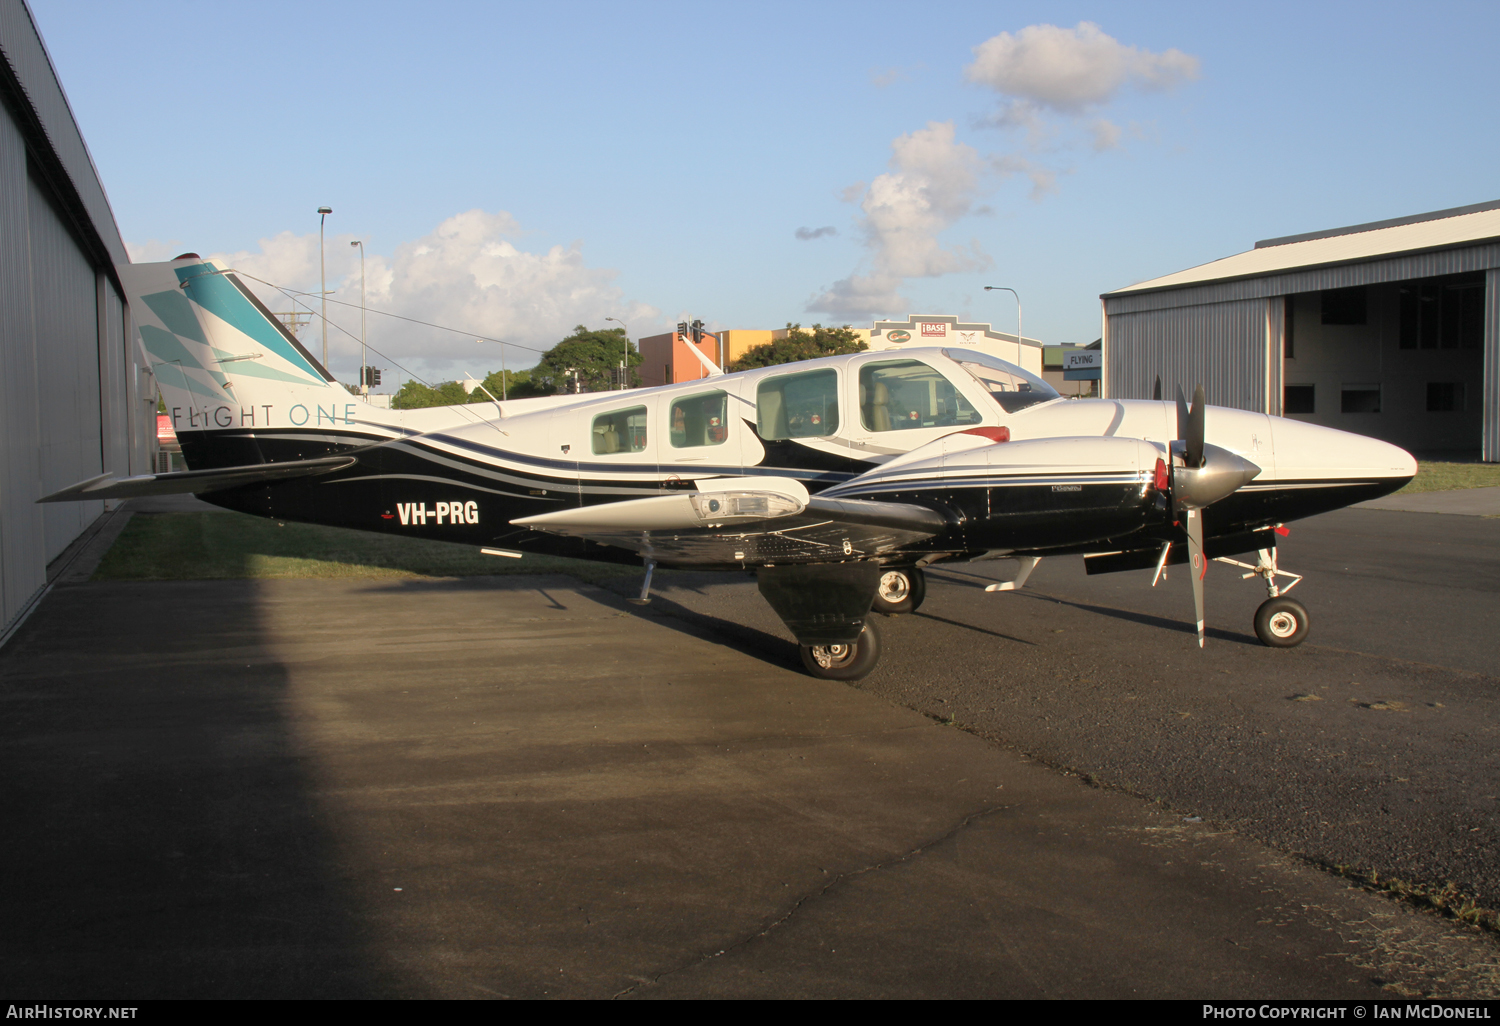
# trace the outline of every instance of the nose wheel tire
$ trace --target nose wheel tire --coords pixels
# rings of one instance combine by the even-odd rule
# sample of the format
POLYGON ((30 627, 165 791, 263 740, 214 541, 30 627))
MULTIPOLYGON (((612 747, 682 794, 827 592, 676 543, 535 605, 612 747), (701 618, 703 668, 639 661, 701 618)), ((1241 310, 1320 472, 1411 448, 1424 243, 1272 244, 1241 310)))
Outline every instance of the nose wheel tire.
POLYGON ((1308 633, 1310 622, 1307 608, 1298 601, 1283 596, 1267 600, 1258 609, 1255 615, 1254 625, 1257 636, 1262 643, 1270 647, 1285 648, 1295 647, 1304 641, 1308 633))
POLYGON ((925 598, 925 576, 922 570, 914 567, 887 568, 882 574, 872 606, 873 612, 889 615, 913 612, 921 605, 925 598))
POLYGON ((861 634, 854 642, 843 644, 819 645, 799 645, 803 666, 811 676, 821 679, 845 681, 859 680, 868 675, 878 663, 880 652, 879 636, 873 624, 867 621, 861 634))

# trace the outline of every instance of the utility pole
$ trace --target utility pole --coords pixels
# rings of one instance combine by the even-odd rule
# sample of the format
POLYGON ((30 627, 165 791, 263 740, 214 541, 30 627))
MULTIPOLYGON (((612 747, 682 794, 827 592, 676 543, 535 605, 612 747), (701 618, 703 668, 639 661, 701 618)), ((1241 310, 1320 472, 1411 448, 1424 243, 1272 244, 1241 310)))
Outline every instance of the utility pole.
POLYGON ((361 262, 361 353, 360 375, 361 393, 367 400, 369 392, 366 348, 366 316, 365 267, 365 254, 361 240, 351 241, 351 247, 359 247, 361 262))
POLYGON ((317 211, 320 216, 320 273, 321 281, 320 290, 322 298, 322 363, 325 370, 328 366, 327 328, 326 303, 326 262, 324 250, 324 224, 327 215, 333 213, 330 207, 320 206, 317 211))
POLYGON ((613 317, 606 317, 605 321, 612 321, 621 325, 625 332, 624 350, 620 370, 619 389, 624 389, 628 367, 628 359, 630 343, 628 329, 628 325, 623 321, 613 317))

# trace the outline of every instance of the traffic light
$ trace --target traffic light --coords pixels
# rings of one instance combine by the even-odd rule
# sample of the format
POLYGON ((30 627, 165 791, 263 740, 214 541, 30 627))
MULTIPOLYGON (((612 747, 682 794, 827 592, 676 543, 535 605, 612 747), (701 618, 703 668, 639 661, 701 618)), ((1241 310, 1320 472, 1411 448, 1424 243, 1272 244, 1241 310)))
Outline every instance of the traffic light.
POLYGON ((691 325, 691 334, 693 343, 698 344, 702 342, 704 334, 704 326, 702 320, 694 320, 691 325))
POLYGON ((685 341, 689 335, 689 326, 687 322, 678 322, 676 330, 677 335, 685 341))
POLYGON ((366 366, 361 368, 361 384, 371 387, 380 385, 381 381, 381 369, 374 367, 366 366))

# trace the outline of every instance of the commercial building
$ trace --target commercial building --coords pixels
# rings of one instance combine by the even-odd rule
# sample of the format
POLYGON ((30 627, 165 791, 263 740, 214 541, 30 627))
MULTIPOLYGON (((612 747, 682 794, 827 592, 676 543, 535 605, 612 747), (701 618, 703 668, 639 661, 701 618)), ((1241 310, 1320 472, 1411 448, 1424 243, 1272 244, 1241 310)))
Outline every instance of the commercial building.
MULTIPOLYGON (((962 322, 954 315, 911 315, 905 321, 878 321, 869 329, 848 328, 874 351, 907 349, 928 346, 969 347, 1017 364, 1038 374, 1042 374, 1042 343, 1033 339, 1018 340, 1016 335, 994 331, 988 323, 962 322)), ((689 349, 691 341, 674 332, 641 338, 636 342, 643 359, 639 369, 643 385, 648 387, 694 380, 707 376, 707 370, 689 349)), ((792 328, 774 329, 727 329, 705 337, 697 347, 711 361, 727 367, 751 348, 785 338, 792 328)))
POLYGON ((1263 241, 1247 252, 1103 294, 1104 395, 1119 398, 1150 398, 1158 376, 1167 396, 1203 383, 1209 403, 1267 412, 1371 435, 1417 451, 1479 452, 1485 461, 1500 461, 1500 201, 1263 241))
POLYGON ((37 505, 40 496, 101 473, 148 473, 153 472, 156 388, 143 355, 133 342, 129 314, 113 266, 129 260, 103 188, 31 14, 23 0, 0 0, 0 275, 0 515, 0 640, 4 639, 46 590, 49 566, 100 519, 106 505, 99 501, 37 505))

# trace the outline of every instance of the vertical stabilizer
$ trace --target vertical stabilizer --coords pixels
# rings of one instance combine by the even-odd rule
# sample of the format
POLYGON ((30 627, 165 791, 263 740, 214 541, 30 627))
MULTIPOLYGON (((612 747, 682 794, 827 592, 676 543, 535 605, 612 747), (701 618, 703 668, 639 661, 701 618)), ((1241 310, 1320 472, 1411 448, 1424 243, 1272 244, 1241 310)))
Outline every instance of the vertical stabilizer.
POLYGON ((232 272, 213 262, 190 255, 168 262, 116 266, 128 296, 139 340, 151 361, 165 403, 177 431, 280 428, 352 422, 352 411, 363 404, 343 388, 232 272))

